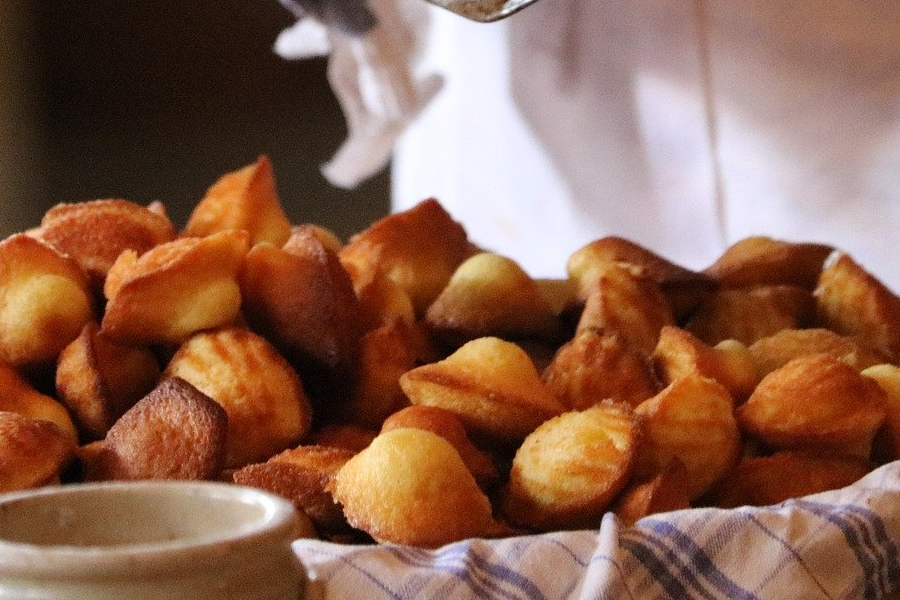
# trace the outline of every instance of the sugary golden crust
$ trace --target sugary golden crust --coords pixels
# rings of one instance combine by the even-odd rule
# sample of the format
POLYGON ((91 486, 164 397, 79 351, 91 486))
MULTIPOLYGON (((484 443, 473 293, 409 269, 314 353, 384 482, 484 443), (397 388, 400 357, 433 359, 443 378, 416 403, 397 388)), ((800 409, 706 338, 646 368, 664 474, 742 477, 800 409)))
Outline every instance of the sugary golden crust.
POLYGON ((733 414, 733 401, 726 389, 714 381, 697 375, 689 375, 674 382, 657 395, 638 406, 635 411, 641 425, 642 437, 638 449, 635 475, 639 480, 651 478, 665 469, 673 458, 681 459, 687 469, 689 496, 693 501, 736 464, 741 452, 741 440, 733 414))
POLYGON ((810 243, 798 243, 782 241, 762 236, 746 238, 730 246, 719 259, 703 272, 720 283, 723 288, 739 288, 763 285, 785 285, 796 286, 811 290, 815 286, 826 259, 833 250, 832 246, 810 243))
POLYGON ((736 340, 748 346, 761 339, 784 329, 796 329, 810 326, 815 321, 815 302, 809 291, 793 286, 763 286, 747 289, 733 289, 721 290, 711 295, 703 302, 685 325, 685 329, 711 346, 728 339, 736 340))
POLYGON ((885 395, 877 383, 860 375, 855 369, 826 354, 795 359, 764 377, 747 402, 737 410, 736 416, 743 431, 758 438, 773 448, 824 450, 864 457, 869 457, 873 437, 885 418, 885 395))
POLYGON ((581 291, 582 299, 586 299, 604 265, 616 263, 628 263, 639 267, 650 278, 657 283, 669 302, 674 313, 680 317, 692 311, 704 296, 716 288, 716 282, 706 275, 685 268, 673 263, 637 244, 619 237, 610 236, 594 241, 581 248, 571 255, 566 265, 570 278, 576 282, 581 291))
POLYGON ((342 260, 356 263, 362 269, 379 267, 408 294, 417 312, 422 314, 446 285, 455 269, 469 256, 470 250, 466 232, 459 223, 455 222, 435 199, 427 199, 406 211, 393 214, 378 221, 353 237, 340 253, 342 260))
POLYGON ((865 459, 843 456, 832 456, 802 452, 784 451, 771 456, 747 458, 713 488, 705 499, 705 503, 724 508, 732 508, 744 505, 759 506, 776 504, 786 500, 844 487, 856 482, 873 468, 872 463, 865 459))
POLYGON ((820 316, 826 327, 842 334, 859 336, 873 347, 887 353, 894 358, 900 356, 900 298, 846 255, 841 254, 832 258, 822 272, 814 294, 816 299, 820 316))
POLYGON ((312 411, 297 373, 266 340, 248 330, 233 328, 193 335, 180 347, 165 370, 164 377, 180 377, 214 400, 223 407, 228 415, 228 437, 226 467, 236 467, 263 460, 299 442, 310 428, 312 411))
POLYGON ((764 376, 785 365, 793 359, 818 354, 827 354, 858 370, 888 362, 889 356, 868 346, 861 338, 841 335, 827 329, 814 328, 812 329, 787 329, 756 341, 749 349, 760 370, 760 374, 764 376))
POLYGON ((399 320, 411 326, 416 322, 415 314, 412 303, 408 295, 401 287, 378 268, 372 268, 360 269, 358 264, 348 261, 342 260, 342 264, 350 277, 358 300, 360 325, 366 332, 383 325, 388 325, 399 320))
POLYGON ((218 475, 224 464, 228 426, 228 418, 221 406, 182 379, 172 378, 164 381, 123 415, 110 429, 100 452, 99 470, 104 479, 131 480, 158 479, 181 480, 196 480, 213 479, 218 475))
POLYGON ((376 432, 351 424, 341 424, 337 425, 328 425, 310 434, 305 442, 312 445, 349 449, 356 453, 366 448, 376 436, 376 432))
POLYGON ((85 322, 92 318, 93 304, 87 276, 75 260, 60 253, 48 244, 24 234, 16 234, 0 242, 0 360, 15 366, 43 363, 54 361, 65 346, 77 336, 85 322))
POLYGON ((618 405, 600 404, 582 412, 565 413, 544 423, 528 436, 516 453, 512 466, 503 512, 512 522, 538 531, 597 527, 607 506, 627 483, 635 453, 637 428, 629 408, 618 405))
POLYGON ((40 393, 36 390, 12 368, 0 362, 0 411, 11 412, 33 419, 47 421, 52 423, 73 442, 77 441, 78 437, 75 426, 66 408, 53 398, 40 393))
POLYGON ((536 284, 519 265, 510 259, 491 253, 480 253, 464 261, 456 270, 445 288, 427 310, 425 320, 430 329, 442 338, 458 344, 480 337, 495 336, 507 339, 531 338, 552 339, 559 335, 560 326, 551 307, 536 284))
POLYGON ((251 245, 266 242, 279 246, 289 238, 291 227, 279 201, 272 166, 267 156, 261 156, 257 162, 241 169, 224 175, 210 187, 189 218, 185 231, 186 236, 202 237, 226 230, 243 230, 249 233, 251 245))
POLYGON ((160 244, 171 241, 175 238, 175 232, 171 222, 166 218, 142 206, 126 200, 109 199, 72 204, 60 204, 50 209, 43 217, 40 237, 65 253, 73 257, 90 276, 97 287, 101 288, 107 272, 123 250, 134 250, 137 254, 141 254, 160 244))
POLYGON ((673 314, 657 283, 644 274, 641 270, 626 263, 610 263, 597 268, 594 286, 589 289, 585 307, 577 326, 578 331, 589 328, 600 329, 618 334, 627 343, 649 356, 657 342, 660 329, 664 326, 674 324, 673 314))
POLYGON ((465 464, 476 480, 483 488, 491 486, 498 479, 498 472, 496 466, 489 456, 477 448, 469 439, 462 424, 452 412, 437 407, 423 406, 411 406, 396 412, 385 420, 381 429, 381 433, 405 427, 417 428, 432 432, 444 438, 456 449, 465 464))
POLYGON ((411 328, 400 320, 390 325, 386 325, 370 331, 363 336, 360 342, 360 350, 353 390, 345 409, 349 420, 364 427, 377 430, 387 416, 408 405, 409 401, 400 386, 399 380, 402 375, 413 368, 416 364, 417 352, 411 328))
POLYGON ((888 364, 879 364, 862 370, 861 375, 875 381, 885 393, 885 405, 886 417, 882 427, 878 432, 873 442, 873 459, 879 462, 889 462, 900 458, 900 367, 888 364))
POLYGON ((326 249, 318 239, 309 232, 294 233, 289 243, 290 251, 264 244, 254 247, 247 256, 240 277, 245 312, 249 322, 288 354, 318 368, 333 371, 352 367, 357 353, 360 333, 358 304, 349 276, 334 253, 326 249))
POLYGON ((633 407, 658 393, 658 384, 645 357, 629 347, 615 334, 585 328, 576 334, 575 338, 560 348, 551 363, 543 372, 543 380, 550 392, 558 398, 569 410, 583 410, 607 399, 625 403, 633 407))
POLYGON ((0 493, 8 492, 42 486, 57 477, 62 467, 74 457, 76 447, 72 438, 64 433, 53 423, 29 418, 12 412, 0 411, 0 493))
POLYGON ((327 490, 339 470, 355 453, 342 448, 315 446, 301 446, 274 456, 265 463, 248 465, 232 474, 235 483, 264 489, 287 499, 310 517, 321 532, 332 532, 344 530, 348 527, 342 510, 327 490))
POLYGON ((652 357, 657 372, 665 385, 691 374, 699 375, 716 381, 725 387, 736 401, 741 402, 748 397, 760 380, 760 375, 755 361, 748 348, 736 340, 727 340, 714 347, 709 346, 688 332, 680 328, 667 326, 661 330, 659 341, 652 357))
POLYGON ((104 290, 108 300, 100 331, 117 342, 137 345, 155 343, 181 343, 194 332, 229 324, 236 319, 241 303, 241 296, 237 281, 237 274, 249 247, 246 232, 226 231, 203 238, 183 238, 156 247, 138 258, 125 251, 110 270, 104 290))
POLYGON ((120 416, 138 400, 153 389, 159 377, 160 370, 154 354, 145 348, 127 346, 115 343, 100 335, 96 322, 87 323, 78 337, 62 351, 56 370, 56 389, 61 402, 71 411, 83 437, 87 439, 101 439, 120 416))
POLYGON ((368 533, 378 541, 427 547, 436 547, 463 539, 484 536, 492 530, 493 523, 490 504, 453 446, 443 438, 431 432, 413 428, 402 428, 380 434, 369 447, 350 459, 338 473, 332 485, 333 497, 342 504, 347 520, 351 525, 368 533))
POLYGON ((674 458, 664 469, 660 474, 648 481, 631 485, 621 495, 615 506, 614 511, 623 525, 630 526, 643 517, 659 513, 690 508, 688 477, 687 471, 680 459, 674 458))
POLYGON ((413 369, 400 378, 401 388, 414 405, 436 406, 451 411, 460 419, 469 431, 500 441, 514 442, 522 439, 544 421, 562 412, 564 407, 544 386, 528 356, 517 345, 495 338, 481 338, 466 344, 445 360, 413 369))

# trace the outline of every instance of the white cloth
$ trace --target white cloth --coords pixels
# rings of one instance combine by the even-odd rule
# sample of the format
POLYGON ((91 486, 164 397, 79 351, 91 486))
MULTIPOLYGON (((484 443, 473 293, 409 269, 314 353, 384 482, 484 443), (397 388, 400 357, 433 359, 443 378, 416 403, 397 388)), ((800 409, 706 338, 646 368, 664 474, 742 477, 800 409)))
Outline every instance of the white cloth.
POLYGON ((543 0, 507 20, 489 25, 472 23, 435 7, 423 68, 445 75, 445 89, 401 138, 393 168, 394 209, 404 209, 428 196, 436 196, 478 243, 518 260, 534 276, 561 276, 570 253, 587 242, 610 233, 627 237, 689 267, 701 268, 713 261, 726 245, 748 235, 765 234, 789 240, 826 242, 843 249, 896 290, 900 290, 900 273, 893 255, 900 214, 900 3, 865 0, 749 0, 637 0, 616 3, 593 0, 543 0), (715 193, 714 164, 717 153, 725 189, 721 206, 715 193), (712 151, 708 108, 717 123, 718 153, 712 151), (714 95, 710 107, 703 101, 710 90, 714 95), (709 51, 709 70, 701 58, 709 51))
POLYGON ((432 551, 400 546, 349 546, 309 540, 296 541, 293 546, 311 578, 306 600, 413 600, 424 598, 451 600, 494 598, 509 600, 673 599, 740 600, 822 599, 839 600, 878 599, 900 590, 900 461, 878 469, 849 488, 790 501, 768 508, 692 509, 645 517, 632 528, 622 528, 613 514, 607 514, 599 530, 556 533, 499 540, 467 540, 432 551))

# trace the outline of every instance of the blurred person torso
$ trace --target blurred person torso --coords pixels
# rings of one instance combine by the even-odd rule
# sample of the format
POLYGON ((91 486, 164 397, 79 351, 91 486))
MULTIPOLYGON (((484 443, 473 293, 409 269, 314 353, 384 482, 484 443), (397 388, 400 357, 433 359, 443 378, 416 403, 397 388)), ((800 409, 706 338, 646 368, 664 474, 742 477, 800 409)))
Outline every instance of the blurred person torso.
POLYGON ((824 242, 843 249, 895 290, 900 290, 900 270, 895 266, 893 244, 900 227, 900 3, 868 0, 755 0, 745 3, 705 0, 602 2, 594 0, 543 0, 506 20, 485 26, 434 8, 424 68, 445 74, 446 89, 402 138, 393 166, 393 208, 401 210, 428 196, 436 196, 479 244, 518 260, 534 276, 563 276, 567 257, 581 245, 605 235, 624 236, 687 266, 699 269, 711 263, 727 245, 747 236, 761 234, 787 240, 824 242))

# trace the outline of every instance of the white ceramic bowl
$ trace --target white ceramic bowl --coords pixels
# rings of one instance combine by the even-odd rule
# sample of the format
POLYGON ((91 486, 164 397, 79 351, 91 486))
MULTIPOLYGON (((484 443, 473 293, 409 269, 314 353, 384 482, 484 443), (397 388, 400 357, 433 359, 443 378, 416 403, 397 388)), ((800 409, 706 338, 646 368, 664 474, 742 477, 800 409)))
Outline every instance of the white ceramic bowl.
POLYGON ((149 600, 163 599, 296 600, 302 597, 305 575, 289 544, 303 532, 303 523, 290 502, 259 490, 227 484, 203 482, 133 482, 58 486, 0 496, 0 599, 34 599, 149 600))

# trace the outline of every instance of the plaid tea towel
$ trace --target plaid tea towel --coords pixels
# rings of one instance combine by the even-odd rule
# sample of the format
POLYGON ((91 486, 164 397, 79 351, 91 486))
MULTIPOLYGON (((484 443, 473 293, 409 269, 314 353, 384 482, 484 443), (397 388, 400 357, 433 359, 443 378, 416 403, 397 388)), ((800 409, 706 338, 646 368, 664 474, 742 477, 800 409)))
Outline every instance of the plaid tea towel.
POLYGON ((691 509, 646 517, 631 528, 622 527, 612 513, 606 515, 599 530, 554 533, 497 540, 465 540, 433 551, 401 546, 345 546, 313 540, 298 540, 293 546, 311 577, 306 600, 379 600, 496 598, 506 600, 582 600, 666 598, 689 599, 841 599, 882 598, 900 590, 900 460, 877 469, 852 486, 764 508, 691 509))

